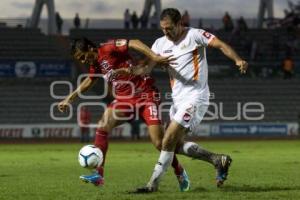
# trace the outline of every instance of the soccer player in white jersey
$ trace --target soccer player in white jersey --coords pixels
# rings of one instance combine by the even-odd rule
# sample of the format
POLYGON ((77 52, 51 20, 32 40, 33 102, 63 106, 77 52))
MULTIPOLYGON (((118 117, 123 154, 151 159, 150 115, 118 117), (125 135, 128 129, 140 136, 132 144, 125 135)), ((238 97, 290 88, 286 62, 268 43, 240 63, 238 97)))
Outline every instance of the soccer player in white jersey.
MULTIPOLYGON (((171 83, 173 104, 170 110, 170 114, 171 122, 165 133, 163 140, 161 153, 152 175, 146 187, 138 188, 136 192, 144 193, 157 191, 159 182, 164 173, 171 164, 176 146, 178 142, 183 141, 183 138, 189 131, 194 132, 195 128, 199 125, 203 117, 207 110, 209 103, 209 89, 207 81, 208 77, 208 68, 206 56, 206 48, 211 47, 216 48, 222 51, 224 55, 234 61, 241 73, 245 73, 247 69, 248 65, 246 61, 239 57, 237 53, 228 45, 212 34, 201 29, 197 29, 189 27, 183 27, 181 23, 181 13, 176 9, 172 8, 168 8, 162 11, 160 18, 160 25, 163 32, 164 36, 156 40, 152 47, 154 52, 162 56, 171 56, 177 59, 168 67, 171 83)), ((232 160, 229 156, 225 155, 215 154, 205 150, 195 143, 189 142, 184 142, 182 150, 192 155, 199 159, 207 161, 214 165, 217 170, 217 176, 216 178, 218 187, 226 180, 228 173, 228 169, 232 160), (205 154, 208 157, 204 158, 205 154)), ((190 188, 187 186, 186 191, 190 188)))

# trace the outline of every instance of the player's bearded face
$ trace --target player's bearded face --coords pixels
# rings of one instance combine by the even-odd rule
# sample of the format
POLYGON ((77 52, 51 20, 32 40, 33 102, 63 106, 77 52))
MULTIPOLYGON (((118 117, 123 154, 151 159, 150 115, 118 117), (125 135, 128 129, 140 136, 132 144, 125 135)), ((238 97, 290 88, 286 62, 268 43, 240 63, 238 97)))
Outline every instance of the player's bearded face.
POLYGON ((177 24, 173 23, 171 19, 167 17, 165 18, 160 21, 160 25, 162 30, 164 34, 169 40, 176 41, 178 38, 179 32, 179 28, 180 24, 179 23, 177 24))

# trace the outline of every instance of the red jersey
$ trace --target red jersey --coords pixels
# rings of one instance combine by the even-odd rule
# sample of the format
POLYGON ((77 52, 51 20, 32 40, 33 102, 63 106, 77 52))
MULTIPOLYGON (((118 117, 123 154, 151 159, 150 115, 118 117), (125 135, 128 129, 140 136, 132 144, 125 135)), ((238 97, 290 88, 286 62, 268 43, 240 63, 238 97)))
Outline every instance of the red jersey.
POLYGON ((106 43, 102 43, 98 49, 98 61, 99 65, 95 66, 90 66, 90 78, 92 74, 103 74, 108 83, 112 86, 116 94, 115 98, 118 99, 118 96, 131 96, 131 98, 139 97, 144 93, 152 91, 154 86, 153 87, 154 80, 149 76, 122 75, 118 74, 113 74, 112 71, 116 69, 123 68, 130 68, 135 64, 132 58, 129 54, 128 49, 128 41, 124 39, 118 39, 114 40, 110 40, 106 43))

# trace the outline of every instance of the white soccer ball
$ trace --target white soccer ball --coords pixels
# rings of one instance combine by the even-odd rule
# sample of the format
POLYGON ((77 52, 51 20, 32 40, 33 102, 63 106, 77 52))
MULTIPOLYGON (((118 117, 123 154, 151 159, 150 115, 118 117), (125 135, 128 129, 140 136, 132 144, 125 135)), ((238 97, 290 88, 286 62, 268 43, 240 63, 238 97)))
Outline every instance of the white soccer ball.
POLYGON ((85 168, 88 168, 93 169, 98 167, 102 164, 103 160, 103 154, 101 150, 99 148, 94 145, 86 145, 80 149, 78 156, 78 160, 80 165, 85 168))

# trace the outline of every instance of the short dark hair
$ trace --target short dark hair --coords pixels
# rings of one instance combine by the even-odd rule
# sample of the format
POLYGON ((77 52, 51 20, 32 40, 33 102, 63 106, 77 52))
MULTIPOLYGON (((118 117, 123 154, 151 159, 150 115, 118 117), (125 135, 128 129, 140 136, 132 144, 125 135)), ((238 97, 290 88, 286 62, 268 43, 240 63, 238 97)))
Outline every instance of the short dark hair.
POLYGON ((174 8, 167 8, 163 10, 160 16, 160 20, 162 20, 166 17, 169 17, 174 24, 177 24, 181 19, 181 15, 178 9, 174 8))
POLYGON ((71 45, 71 55, 74 55, 77 49, 84 52, 88 51, 89 47, 93 47, 96 48, 96 45, 90 40, 84 37, 83 38, 75 39, 72 40, 71 45))

